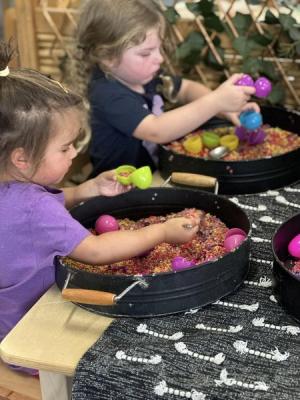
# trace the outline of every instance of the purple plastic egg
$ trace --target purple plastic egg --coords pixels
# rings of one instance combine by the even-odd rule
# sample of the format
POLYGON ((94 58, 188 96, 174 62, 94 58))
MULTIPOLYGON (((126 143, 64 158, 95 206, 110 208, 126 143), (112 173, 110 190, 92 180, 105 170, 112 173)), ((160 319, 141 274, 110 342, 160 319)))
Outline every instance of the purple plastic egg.
POLYGON ((239 139, 241 141, 246 141, 248 137, 248 130, 243 126, 239 126, 235 128, 235 134, 239 139))
POLYGON ((298 234, 289 242, 288 246, 288 250, 290 254, 291 255, 296 258, 300 258, 300 234, 298 234))
POLYGON ((242 86, 252 86, 252 87, 254 86, 254 82, 251 76, 250 75, 244 74, 241 79, 238 80, 235 84, 235 85, 242 86))
POLYGON ((179 271, 186 268, 194 266, 196 264, 192 261, 190 261, 183 257, 179 256, 175 257, 174 257, 172 261, 172 267, 173 271, 179 271))
POLYGON ((109 215, 101 215, 96 221, 95 225, 95 229, 98 234, 106 233, 107 232, 116 231, 119 229, 119 225, 118 222, 113 216, 109 215))
POLYGON ((245 237, 247 236, 246 232, 239 228, 233 228, 229 229, 226 233, 225 238, 226 239, 231 236, 234 235, 241 235, 245 237))
POLYGON ((248 142, 250 145, 254 145, 259 144, 263 142, 264 142, 266 135, 265 131, 262 129, 257 129, 255 130, 250 132, 248 138, 248 142))
POLYGON ((224 240, 224 246, 227 252, 233 251, 236 248, 245 240, 245 235, 235 234, 228 237, 224 240))
POLYGON ((254 84, 256 91, 256 96, 260 98, 267 97, 270 93, 272 90, 272 85, 270 81, 266 78, 265 77, 261 77, 257 79, 254 84))

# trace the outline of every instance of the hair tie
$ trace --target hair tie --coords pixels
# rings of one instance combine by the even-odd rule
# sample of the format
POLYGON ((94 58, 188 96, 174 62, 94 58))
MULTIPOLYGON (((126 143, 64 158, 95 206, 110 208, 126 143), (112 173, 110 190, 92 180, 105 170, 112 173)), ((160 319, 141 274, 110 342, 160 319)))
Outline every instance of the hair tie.
POLYGON ((0 70, 0 77, 5 77, 9 75, 10 71, 8 66, 6 66, 6 68, 2 70, 0 70))
POLYGON ((52 79, 51 80, 59 86, 65 93, 69 93, 68 89, 63 86, 59 81, 52 79))

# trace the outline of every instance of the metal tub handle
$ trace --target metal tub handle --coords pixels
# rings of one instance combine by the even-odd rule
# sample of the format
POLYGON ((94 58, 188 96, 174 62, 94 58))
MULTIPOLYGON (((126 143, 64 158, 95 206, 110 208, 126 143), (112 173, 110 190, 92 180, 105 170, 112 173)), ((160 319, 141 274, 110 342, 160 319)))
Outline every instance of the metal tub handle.
MULTIPOLYGON (((64 287, 62 291, 62 297, 66 300, 78 303, 87 304, 99 305, 106 306, 110 306, 114 305, 125 295, 137 285, 138 285, 145 289, 150 285, 143 279, 139 278, 118 295, 108 292, 95 290, 81 289, 77 289, 64 287)), ((68 276, 66 281, 67 285, 70 277, 68 276)))

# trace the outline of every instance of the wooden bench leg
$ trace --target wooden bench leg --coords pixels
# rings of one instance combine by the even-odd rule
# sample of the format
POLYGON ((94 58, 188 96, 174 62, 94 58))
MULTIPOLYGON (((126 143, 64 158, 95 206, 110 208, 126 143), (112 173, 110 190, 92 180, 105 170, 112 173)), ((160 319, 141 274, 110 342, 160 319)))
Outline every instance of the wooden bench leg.
POLYGON ((45 371, 39 371, 40 381, 42 396, 42 400, 70 400, 71 398, 72 381, 72 377, 68 377, 62 374, 45 371))

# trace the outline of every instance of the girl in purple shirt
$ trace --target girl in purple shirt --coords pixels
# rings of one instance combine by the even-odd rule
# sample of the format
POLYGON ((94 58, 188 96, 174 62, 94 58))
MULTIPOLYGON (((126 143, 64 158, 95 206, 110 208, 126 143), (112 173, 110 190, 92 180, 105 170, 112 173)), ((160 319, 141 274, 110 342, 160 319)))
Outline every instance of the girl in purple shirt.
POLYGON ((120 231, 107 233, 99 236, 93 235, 69 214, 66 209, 93 196, 114 196, 124 192, 125 188, 116 182, 114 171, 108 171, 78 186, 58 190, 49 187, 59 184, 69 169, 76 154, 74 144, 81 130, 82 112, 82 98, 64 88, 59 82, 52 80, 34 70, 20 69, 11 70, 7 67, 13 53, 9 45, 0 42, 0 248, 0 342, 15 325, 41 296, 54 282, 54 257, 68 255, 77 260, 91 264, 106 264, 136 256, 162 242, 175 243, 183 243, 190 240, 197 231, 199 222, 197 219, 175 218, 164 223, 152 225, 136 231, 120 231), (184 224, 191 224, 193 229, 187 230, 184 224))

